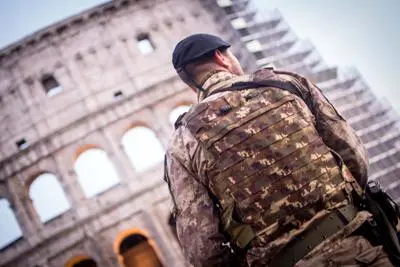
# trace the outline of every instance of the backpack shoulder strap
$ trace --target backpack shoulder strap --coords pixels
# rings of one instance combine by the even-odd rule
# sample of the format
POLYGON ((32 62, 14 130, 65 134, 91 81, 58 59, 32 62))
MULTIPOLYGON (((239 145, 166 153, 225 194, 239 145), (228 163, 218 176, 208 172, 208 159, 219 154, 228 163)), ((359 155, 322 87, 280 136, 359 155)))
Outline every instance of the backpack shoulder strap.
POLYGON ((180 115, 179 116, 175 122, 174 124, 174 128, 175 130, 179 128, 183 123, 183 119, 187 113, 188 112, 185 112, 180 115))
POLYGON ((273 87, 288 91, 289 92, 297 96, 303 100, 309 108, 311 110, 312 110, 311 103, 305 99, 304 98, 300 90, 294 85, 290 82, 289 81, 285 82, 280 80, 270 79, 266 79, 268 80, 250 81, 246 81, 233 83, 230 87, 222 88, 216 90, 210 93, 209 96, 218 93, 228 91, 237 91, 267 87, 273 87))

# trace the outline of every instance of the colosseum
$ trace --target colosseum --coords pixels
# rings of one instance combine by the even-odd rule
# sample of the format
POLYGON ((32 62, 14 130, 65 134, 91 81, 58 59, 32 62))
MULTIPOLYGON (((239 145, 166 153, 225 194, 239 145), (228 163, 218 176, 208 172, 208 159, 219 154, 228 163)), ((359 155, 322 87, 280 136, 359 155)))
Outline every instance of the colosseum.
POLYGON ((296 38, 278 11, 272 12, 261 19, 257 16, 256 8, 247 0, 138 0, 114 0, 80 13, 34 33, 0 51, 0 215, 1 219, 0 240, 0 266, 20 267, 149 266, 187 266, 175 236, 170 216, 171 204, 168 188, 163 180, 163 157, 176 117, 196 101, 196 97, 178 78, 170 63, 171 52, 177 41, 192 33, 205 32, 219 35, 233 44, 233 49, 247 72, 269 65, 302 73, 317 83, 358 132, 370 153, 371 179, 378 179, 396 200, 400 200, 399 180, 400 132, 397 127, 398 118, 389 105, 378 101, 356 70, 342 70, 325 64, 312 45, 296 38))

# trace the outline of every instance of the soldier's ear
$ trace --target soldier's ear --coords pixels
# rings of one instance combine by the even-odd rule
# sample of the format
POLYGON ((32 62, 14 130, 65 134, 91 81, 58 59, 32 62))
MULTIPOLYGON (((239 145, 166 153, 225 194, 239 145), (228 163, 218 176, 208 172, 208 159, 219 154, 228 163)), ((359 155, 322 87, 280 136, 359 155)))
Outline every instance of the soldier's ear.
POLYGON ((225 68, 229 68, 230 64, 228 63, 230 63, 227 57, 224 53, 217 49, 216 51, 215 49, 214 56, 215 62, 219 65, 225 68))

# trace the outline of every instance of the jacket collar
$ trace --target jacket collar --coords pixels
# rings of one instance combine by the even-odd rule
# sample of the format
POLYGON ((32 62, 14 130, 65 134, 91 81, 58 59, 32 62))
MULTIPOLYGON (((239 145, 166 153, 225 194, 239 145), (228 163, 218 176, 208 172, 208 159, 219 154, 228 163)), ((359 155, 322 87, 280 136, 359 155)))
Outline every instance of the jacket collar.
POLYGON ((199 91, 198 96, 198 100, 199 102, 206 98, 209 94, 218 89, 222 88, 226 88, 230 87, 234 83, 238 82, 239 81, 247 81, 251 78, 247 75, 238 76, 234 74, 224 71, 220 71, 212 74, 204 83, 202 87, 206 90, 204 91, 199 91))

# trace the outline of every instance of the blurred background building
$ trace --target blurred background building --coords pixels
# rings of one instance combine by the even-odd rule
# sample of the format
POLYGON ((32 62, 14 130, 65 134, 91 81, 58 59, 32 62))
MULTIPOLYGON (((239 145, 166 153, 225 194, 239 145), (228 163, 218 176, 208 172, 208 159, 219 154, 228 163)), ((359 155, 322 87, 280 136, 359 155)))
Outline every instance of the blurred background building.
POLYGON ((398 118, 389 105, 377 99, 355 69, 340 69, 326 65, 310 43, 298 39, 277 11, 259 15, 250 2, 245 0, 162 0, 119 0, 103 4, 52 25, 0 50, 0 266, 80 267, 87 266, 186 266, 170 223, 171 204, 167 187, 163 180, 163 155, 176 118, 195 102, 195 95, 181 83, 170 64, 170 55, 176 42, 191 33, 206 32, 219 35, 233 44, 233 49, 247 72, 269 65, 301 73, 318 84, 342 114, 358 132, 370 153, 370 178, 379 180, 396 200, 400 200, 399 180, 400 170, 399 156, 400 132, 398 128, 398 118))

